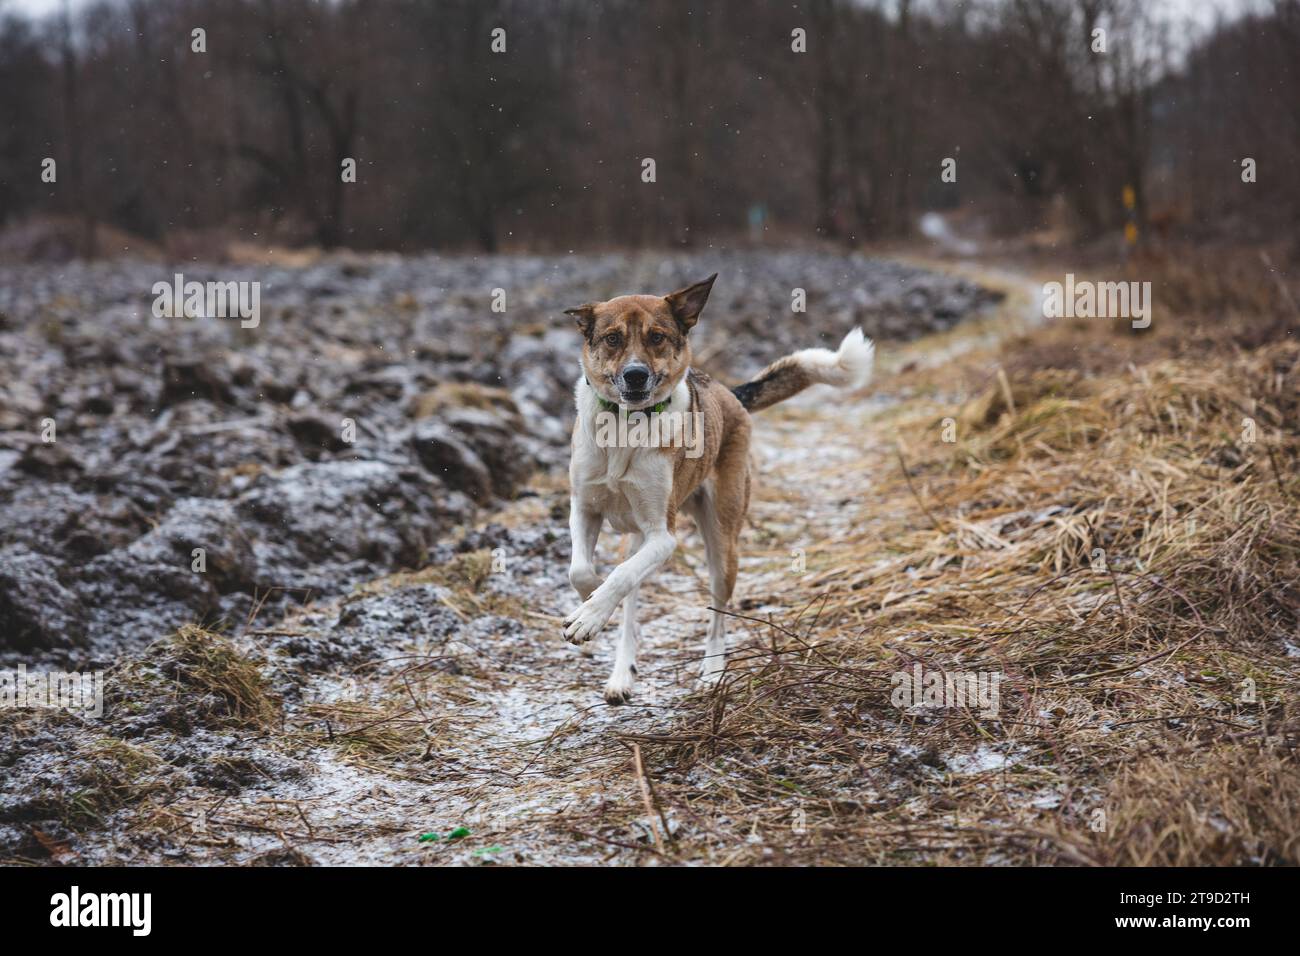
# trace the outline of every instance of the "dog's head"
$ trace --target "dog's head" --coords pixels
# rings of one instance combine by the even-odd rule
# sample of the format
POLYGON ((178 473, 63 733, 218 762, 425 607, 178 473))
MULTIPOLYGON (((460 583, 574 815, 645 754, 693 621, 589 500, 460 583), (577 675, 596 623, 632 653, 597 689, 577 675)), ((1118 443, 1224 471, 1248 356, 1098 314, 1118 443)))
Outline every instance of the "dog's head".
POLYGON ((717 273, 707 279, 662 297, 647 295, 627 295, 565 311, 575 317, 584 338, 582 361, 587 380, 602 398, 636 409, 653 405, 668 398, 690 365, 691 351, 688 336, 707 300, 717 273))

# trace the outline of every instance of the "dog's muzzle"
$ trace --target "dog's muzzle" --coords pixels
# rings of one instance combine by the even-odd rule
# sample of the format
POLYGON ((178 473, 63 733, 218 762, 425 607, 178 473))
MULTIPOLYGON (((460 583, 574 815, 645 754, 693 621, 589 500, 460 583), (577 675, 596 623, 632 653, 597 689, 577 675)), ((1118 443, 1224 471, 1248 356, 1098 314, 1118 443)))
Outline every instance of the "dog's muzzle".
POLYGON ((652 375, 648 366, 638 362, 634 362, 624 366, 617 378, 616 383, 622 399, 626 402, 633 403, 643 401, 649 397, 652 385, 652 375))

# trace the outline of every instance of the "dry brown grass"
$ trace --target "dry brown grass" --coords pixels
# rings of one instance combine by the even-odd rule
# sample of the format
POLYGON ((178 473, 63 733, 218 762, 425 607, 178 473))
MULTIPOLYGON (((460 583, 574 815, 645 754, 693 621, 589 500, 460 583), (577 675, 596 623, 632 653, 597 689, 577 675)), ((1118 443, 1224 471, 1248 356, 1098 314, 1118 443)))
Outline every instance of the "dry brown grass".
POLYGON ((445 588, 447 593, 442 598, 443 603, 464 620, 486 614, 496 614, 517 617, 524 615, 527 611, 516 596, 488 587, 488 582, 492 579, 494 558, 490 550, 480 549, 458 554, 449 561, 430 565, 415 571, 395 573, 357 587, 353 593, 360 596, 371 595, 420 584, 432 584, 445 588))
POLYGON ((268 662, 250 648, 240 646, 226 636, 197 625, 184 625, 171 635, 153 644, 140 659, 130 659, 111 673, 106 681, 112 699, 105 705, 130 711, 144 711, 170 702, 184 702, 183 711, 175 719, 228 727, 269 728, 276 722, 282 710, 267 673, 268 662))
POLYGON ((432 390, 421 394, 412 399, 408 410, 411 417, 419 419, 436 416, 451 408, 471 408, 504 413, 518 420, 519 411, 510 393, 502 389, 471 382, 443 382, 432 390))
POLYGON ((1111 801, 1116 809, 1108 834, 1093 833, 1092 857, 1106 865, 1230 866, 1249 861, 1269 865, 1294 865, 1300 857, 1300 801, 1293 755, 1255 743, 1220 743, 1199 749, 1176 761, 1163 756, 1144 759, 1121 770, 1111 789, 1111 801))
POLYGON ((161 763, 160 758, 146 747, 134 745, 120 739, 104 738, 86 753, 78 771, 68 782, 58 807, 61 820, 75 831, 102 825, 104 818, 123 807, 141 804, 165 788, 157 772, 161 763))

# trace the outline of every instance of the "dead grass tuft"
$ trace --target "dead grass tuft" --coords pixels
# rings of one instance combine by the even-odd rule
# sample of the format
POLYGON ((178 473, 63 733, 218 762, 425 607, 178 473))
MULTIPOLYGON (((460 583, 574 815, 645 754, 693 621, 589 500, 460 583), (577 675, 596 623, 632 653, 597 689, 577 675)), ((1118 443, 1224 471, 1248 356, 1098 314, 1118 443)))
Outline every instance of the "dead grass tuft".
POLYGON ((412 400, 408 411, 412 418, 420 419, 440 415, 452 408, 469 408, 499 412, 518 418, 519 410, 511 395, 505 390, 472 382, 444 382, 428 392, 421 393, 412 400))
POLYGON ((430 565, 415 571, 396 573, 358 587, 354 593, 362 596, 386 592, 394 589, 432 583, 448 590, 443 602, 464 620, 487 613, 522 619, 528 612, 526 606, 515 596, 489 586, 493 579, 493 557, 490 549, 462 552, 446 562, 430 565))
POLYGON ((60 797, 56 815, 72 830, 83 830, 103 826, 106 817, 123 807, 140 805, 164 787, 159 771, 163 761, 148 748, 113 738, 103 738, 77 762, 75 773, 60 797))
POLYGON ((1089 854, 1104 865, 1172 866, 1293 865, 1300 861, 1300 768, 1293 756, 1274 748, 1248 745, 1219 744, 1191 754, 1184 759, 1172 759, 1167 755, 1145 759, 1121 770, 1105 802, 1111 809, 1104 821, 1106 828, 1093 831, 1089 854))
POLYGON ((143 659, 131 662, 120 676, 124 703, 129 706, 137 695, 175 694, 182 687, 187 698, 198 702, 194 713, 203 720, 224 725, 267 728, 273 725, 280 713, 280 705, 264 672, 267 662, 248 651, 240 649, 229 638, 195 625, 185 625, 172 635, 155 644, 143 659))

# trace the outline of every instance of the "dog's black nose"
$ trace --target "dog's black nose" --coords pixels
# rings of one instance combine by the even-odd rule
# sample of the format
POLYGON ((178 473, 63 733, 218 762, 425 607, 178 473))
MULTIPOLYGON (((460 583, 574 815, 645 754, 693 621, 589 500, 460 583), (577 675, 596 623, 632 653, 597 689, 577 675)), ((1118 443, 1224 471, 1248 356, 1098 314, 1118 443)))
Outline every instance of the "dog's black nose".
POLYGON ((622 376, 627 389, 633 391, 641 391, 645 389, 649 379, 649 369, 643 366, 631 366, 624 369, 622 376))

